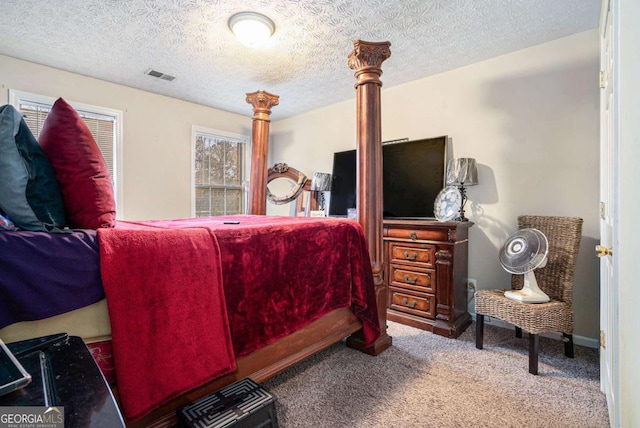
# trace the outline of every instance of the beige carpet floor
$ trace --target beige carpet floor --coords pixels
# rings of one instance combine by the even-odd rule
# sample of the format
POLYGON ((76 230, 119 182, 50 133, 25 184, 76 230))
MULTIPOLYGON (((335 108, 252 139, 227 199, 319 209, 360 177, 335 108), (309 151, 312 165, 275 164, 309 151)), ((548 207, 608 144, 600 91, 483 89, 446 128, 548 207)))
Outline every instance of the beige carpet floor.
POLYGON ((565 358, 561 341, 541 338, 539 376, 528 374, 528 341, 525 334, 523 339, 515 339, 514 331, 485 324, 485 350, 475 349, 475 324, 457 339, 449 339, 396 323, 389 322, 389 333, 393 338, 393 346, 376 358, 348 348, 343 343, 339 343, 263 383, 264 387, 275 396, 278 421, 281 428, 306 427, 517 427, 609 427, 605 396, 600 392, 598 350, 576 346, 574 359, 565 358))

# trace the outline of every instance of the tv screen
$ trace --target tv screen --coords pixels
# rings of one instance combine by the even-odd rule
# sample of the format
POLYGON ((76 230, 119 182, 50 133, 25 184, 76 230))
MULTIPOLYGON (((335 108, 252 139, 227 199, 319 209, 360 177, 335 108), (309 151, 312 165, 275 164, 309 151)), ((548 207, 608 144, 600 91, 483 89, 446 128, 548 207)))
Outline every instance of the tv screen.
MULTIPOLYGON (((446 148, 447 136, 435 138, 387 144, 383 144, 383 218, 434 218, 434 201, 444 186, 445 178, 447 146, 446 148)), ((356 204, 356 150, 334 153, 333 176, 329 209, 329 215, 346 216, 348 208, 354 208, 356 204)))

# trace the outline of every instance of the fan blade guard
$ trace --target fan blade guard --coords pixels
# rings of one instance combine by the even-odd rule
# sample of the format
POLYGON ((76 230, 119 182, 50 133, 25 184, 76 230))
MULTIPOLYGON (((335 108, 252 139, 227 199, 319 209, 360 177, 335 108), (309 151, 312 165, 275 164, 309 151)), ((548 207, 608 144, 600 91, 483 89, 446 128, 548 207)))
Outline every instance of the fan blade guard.
POLYGON ((501 264, 506 271, 513 274, 523 274, 533 270, 545 264, 548 251, 548 241, 546 237, 540 230, 533 228, 524 228, 517 231, 508 238, 500 251, 499 258, 501 264))

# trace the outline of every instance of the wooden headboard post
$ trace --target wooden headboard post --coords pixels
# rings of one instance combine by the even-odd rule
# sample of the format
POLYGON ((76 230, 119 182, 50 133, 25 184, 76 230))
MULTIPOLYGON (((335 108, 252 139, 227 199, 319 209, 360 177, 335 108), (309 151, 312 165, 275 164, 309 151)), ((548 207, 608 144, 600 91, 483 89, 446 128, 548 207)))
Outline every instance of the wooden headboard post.
POLYGON ((252 104, 254 110, 254 114, 252 120, 252 135, 251 170, 248 209, 248 214, 262 215, 266 214, 267 163, 268 153, 269 126, 270 122, 271 107, 275 106, 279 104, 279 96, 267 92, 263 90, 260 90, 255 92, 246 94, 246 102, 252 104))
POLYGON ((372 347, 365 349, 356 336, 351 336, 348 345, 374 355, 379 354, 391 345, 392 339, 386 332, 387 291, 383 281, 383 241, 382 164, 381 123, 381 100, 380 95, 382 83, 380 77, 382 73, 381 64, 391 55, 389 42, 368 42, 358 40, 354 41, 354 49, 349 56, 348 63, 356 78, 356 115, 357 131, 356 136, 358 167, 357 172, 357 219, 362 226, 368 243, 377 297, 379 319, 382 333, 379 339, 372 347))

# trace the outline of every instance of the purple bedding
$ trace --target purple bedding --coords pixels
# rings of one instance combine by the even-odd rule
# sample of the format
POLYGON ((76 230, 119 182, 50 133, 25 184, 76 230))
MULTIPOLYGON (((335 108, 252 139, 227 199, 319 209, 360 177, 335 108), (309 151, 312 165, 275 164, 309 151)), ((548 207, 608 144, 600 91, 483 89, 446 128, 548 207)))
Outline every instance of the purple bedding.
POLYGON ((42 319, 80 308, 94 303, 105 297, 99 270, 99 248, 96 230, 75 230, 68 233, 58 233, 19 231, 0 231, 0 328, 19 321, 42 319))

